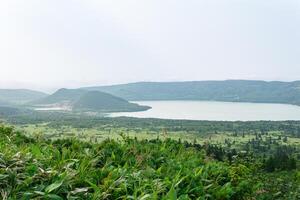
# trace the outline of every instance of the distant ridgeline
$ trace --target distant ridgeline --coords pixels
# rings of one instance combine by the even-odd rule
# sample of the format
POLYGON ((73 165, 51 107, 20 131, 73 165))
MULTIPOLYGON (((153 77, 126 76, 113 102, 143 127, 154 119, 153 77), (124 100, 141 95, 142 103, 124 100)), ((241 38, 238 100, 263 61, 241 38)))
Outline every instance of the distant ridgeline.
MULTIPOLYGON (((300 105, 300 81, 288 82, 275 82, 236 80, 229 80, 225 81, 204 81, 182 82, 143 82, 109 86, 91 87, 79 89, 61 89, 51 95, 36 91, 20 89, 16 90, 8 89, 0 89, 0 107, 7 112, 9 107, 15 107, 19 108, 24 107, 57 107, 63 110, 82 111, 119 112, 142 111, 151 108, 147 106, 141 106, 127 101, 158 100, 193 100, 216 101, 245 102, 270 103, 280 103, 300 105)), ((14 113, 18 111, 10 109, 8 113, 14 113)))
POLYGON ((146 110, 151 107, 145 106, 141 106, 137 104, 131 103, 119 97, 116 97, 110 94, 98 91, 90 91, 78 89, 61 89, 53 94, 36 101, 31 102, 31 105, 39 107, 60 107, 64 110, 83 111, 90 111, 113 112, 120 112, 141 111, 146 110))
POLYGON ((226 81, 203 81, 181 82, 142 82, 118 85, 82 88, 88 90, 96 90, 106 92, 111 94, 131 101, 148 100, 196 100, 219 101, 242 102, 273 103, 280 103, 300 105, 300 81, 288 82, 280 82, 276 81, 270 82, 263 81, 233 80, 228 80, 226 81))

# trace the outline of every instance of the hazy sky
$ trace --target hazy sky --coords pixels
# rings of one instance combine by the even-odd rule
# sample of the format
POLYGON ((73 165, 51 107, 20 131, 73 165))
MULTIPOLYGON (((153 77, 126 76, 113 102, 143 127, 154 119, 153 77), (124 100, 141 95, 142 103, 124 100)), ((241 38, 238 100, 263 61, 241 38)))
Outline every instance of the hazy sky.
POLYGON ((0 0, 0 87, 31 87, 37 89, 46 89, 60 87, 76 87, 82 85, 112 84, 139 81, 164 81, 242 79, 291 80, 300 79, 300 0, 295 0, 0 0))

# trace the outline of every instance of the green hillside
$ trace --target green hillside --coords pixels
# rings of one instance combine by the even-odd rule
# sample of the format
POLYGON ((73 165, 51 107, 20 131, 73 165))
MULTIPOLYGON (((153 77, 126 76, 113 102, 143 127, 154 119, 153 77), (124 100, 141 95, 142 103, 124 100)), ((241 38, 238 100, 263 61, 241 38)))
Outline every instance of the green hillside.
POLYGON ((244 102, 278 103, 283 103, 300 105, 300 81, 290 82, 280 82, 272 81, 274 82, 259 81, 237 80, 229 80, 225 81, 203 81, 181 82, 143 82, 109 86, 82 88, 89 90, 97 90, 109 93, 113 95, 118 96, 127 100, 183 100, 206 100, 221 101, 244 102))
POLYGON ((47 94, 37 91, 30 90, 24 89, 0 89, 0 104, 5 104, 2 102, 6 102, 6 104, 22 104, 27 103, 31 101, 35 101, 36 100, 44 97, 48 95, 47 94))
POLYGON ((76 89, 61 89, 49 96, 34 102, 33 101, 33 105, 38 106, 62 106, 67 107, 75 111, 90 111, 113 112, 137 111, 146 110, 150 108, 146 106, 141 106, 137 104, 129 103, 128 101, 118 97, 116 97, 110 94, 98 91, 91 91, 76 89))
POLYGON ((149 109, 149 107, 145 106, 141 106, 137 104, 131 103, 121 98, 113 96, 113 95, 101 92, 95 91, 90 91, 81 96, 74 104, 73 107, 76 110, 85 110, 111 112, 118 112, 123 111, 121 112, 132 111, 140 111, 149 109))
POLYGON ((77 101, 81 96, 87 93, 88 92, 83 90, 77 89, 67 89, 63 88, 58 90, 54 93, 53 94, 46 97, 33 102, 33 104, 47 105, 48 104, 59 104, 65 102, 73 103, 77 101))

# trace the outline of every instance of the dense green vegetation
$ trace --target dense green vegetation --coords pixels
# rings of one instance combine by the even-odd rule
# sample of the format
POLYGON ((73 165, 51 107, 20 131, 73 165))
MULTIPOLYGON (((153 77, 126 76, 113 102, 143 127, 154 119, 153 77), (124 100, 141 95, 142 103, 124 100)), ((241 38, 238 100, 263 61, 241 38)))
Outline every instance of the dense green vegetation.
POLYGON ((63 102, 67 102, 72 103, 76 102, 80 97, 86 93, 87 92, 83 90, 69 89, 68 89, 63 88, 58 90, 54 93, 41 99, 39 99, 36 101, 32 102, 32 104, 42 104, 40 105, 49 104, 58 104, 63 102))
POLYGON ((0 199, 180 199, 261 199, 265 200, 282 199, 300 199, 300 121, 262 121, 244 122, 173 120, 128 118, 124 117, 113 118, 73 112, 39 112, 22 108, 0 107, 0 119, 6 124, 13 124, 15 128, 10 128, 6 125, 0 127, 0 199))
POLYGON ((167 139, 140 140, 127 138, 123 135, 120 141, 106 140, 100 143, 87 143, 72 139, 57 140, 51 141, 38 136, 34 138, 28 137, 8 127, 0 126, 0 182, 1 198, 6 199, 254 199, 295 199, 299 198, 300 173, 295 168, 281 169, 275 172, 266 172, 264 162, 254 155, 245 155, 233 152, 229 155, 227 150, 219 146, 184 142, 167 139))
POLYGON ((221 101, 244 102, 283 103, 300 105, 300 81, 290 82, 280 82, 272 81, 274 82, 257 81, 235 80, 229 80, 227 81, 205 81, 183 82, 147 82, 133 83, 121 85, 108 86, 84 88, 90 90, 97 90, 109 93, 123 98, 129 100, 208 100, 221 101))
POLYGON ((38 112, 30 110, 18 109, 4 107, 0 108, 0 116, 8 122, 14 124, 33 124, 46 123, 51 127, 55 128, 65 126, 70 126, 74 128, 98 128, 109 127, 139 130, 146 130, 150 132, 159 132, 163 129, 165 129, 169 132, 183 131, 187 133, 192 133, 202 135, 213 134, 217 134, 221 132, 234 132, 239 134, 271 131, 280 131, 288 136, 300 137, 300 121, 251 121, 247 122, 239 121, 232 122, 228 121, 208 121, 186 120, 151 119, 120 117, 114 118, 99 116, 94 116, 64 112, 38 112))
POLYGON ((77 110, 88 110, 92 111, 111 112, 118 112, 123 111, 121 112, 132 111, 140 111, 149 109, 151 107, 145 106, 141 106, 137 104, 131 103, 130 103, 126 100, 119 98, 106 93, 95 91, 91 91, 89 92, 88 92, 84 95, 80 97, 78 101, 74 104, 74 109, 77 110))
POLYGON ((5 106, 0 106, 0 117, 18 116, 23 114, 27 114, 26 111, 29 112, 29 110, 22 109, 13 107, 5 106))
POLYGON ((49 107, 49 106, 66 108, 66 110, 81 111, 104 112, 117 112, 136 111, 140 111, 149 109, 151 107, 145 106, 141 106, 137 104, 130 103, 126 100, 114 96, 110 94, 98 91, 89 91, 77 89, 61 89, 53 94, 36 101, 32 102, 32 105, 49 107))
POLYGON ((39 99, 44 97, 48 95, 47 94, 40 92, 31 90, 21 89, 0 89, 0 105, 9 104, 22 104, 39 99))

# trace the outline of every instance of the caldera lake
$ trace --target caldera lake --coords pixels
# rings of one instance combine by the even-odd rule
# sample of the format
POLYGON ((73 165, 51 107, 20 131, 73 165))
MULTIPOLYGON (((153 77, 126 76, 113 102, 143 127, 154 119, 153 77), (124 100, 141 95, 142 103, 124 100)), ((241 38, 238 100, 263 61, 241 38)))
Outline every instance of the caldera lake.
POLYGON ((152 108, 146 111, 136 112, 129 112, 113 113, 109 115, 112 117, 118 117, 122 116, 142 118, 150 118, 173 119, 196 120, 228 121, 246 121, 269 120, 273 121, 290 120, 300 120, 300 106, 284 104, 260 103, 251 103, 229 102, 203 101, 136 101, 132 103, 136 103, 143 105, 151 106, 152 108))

